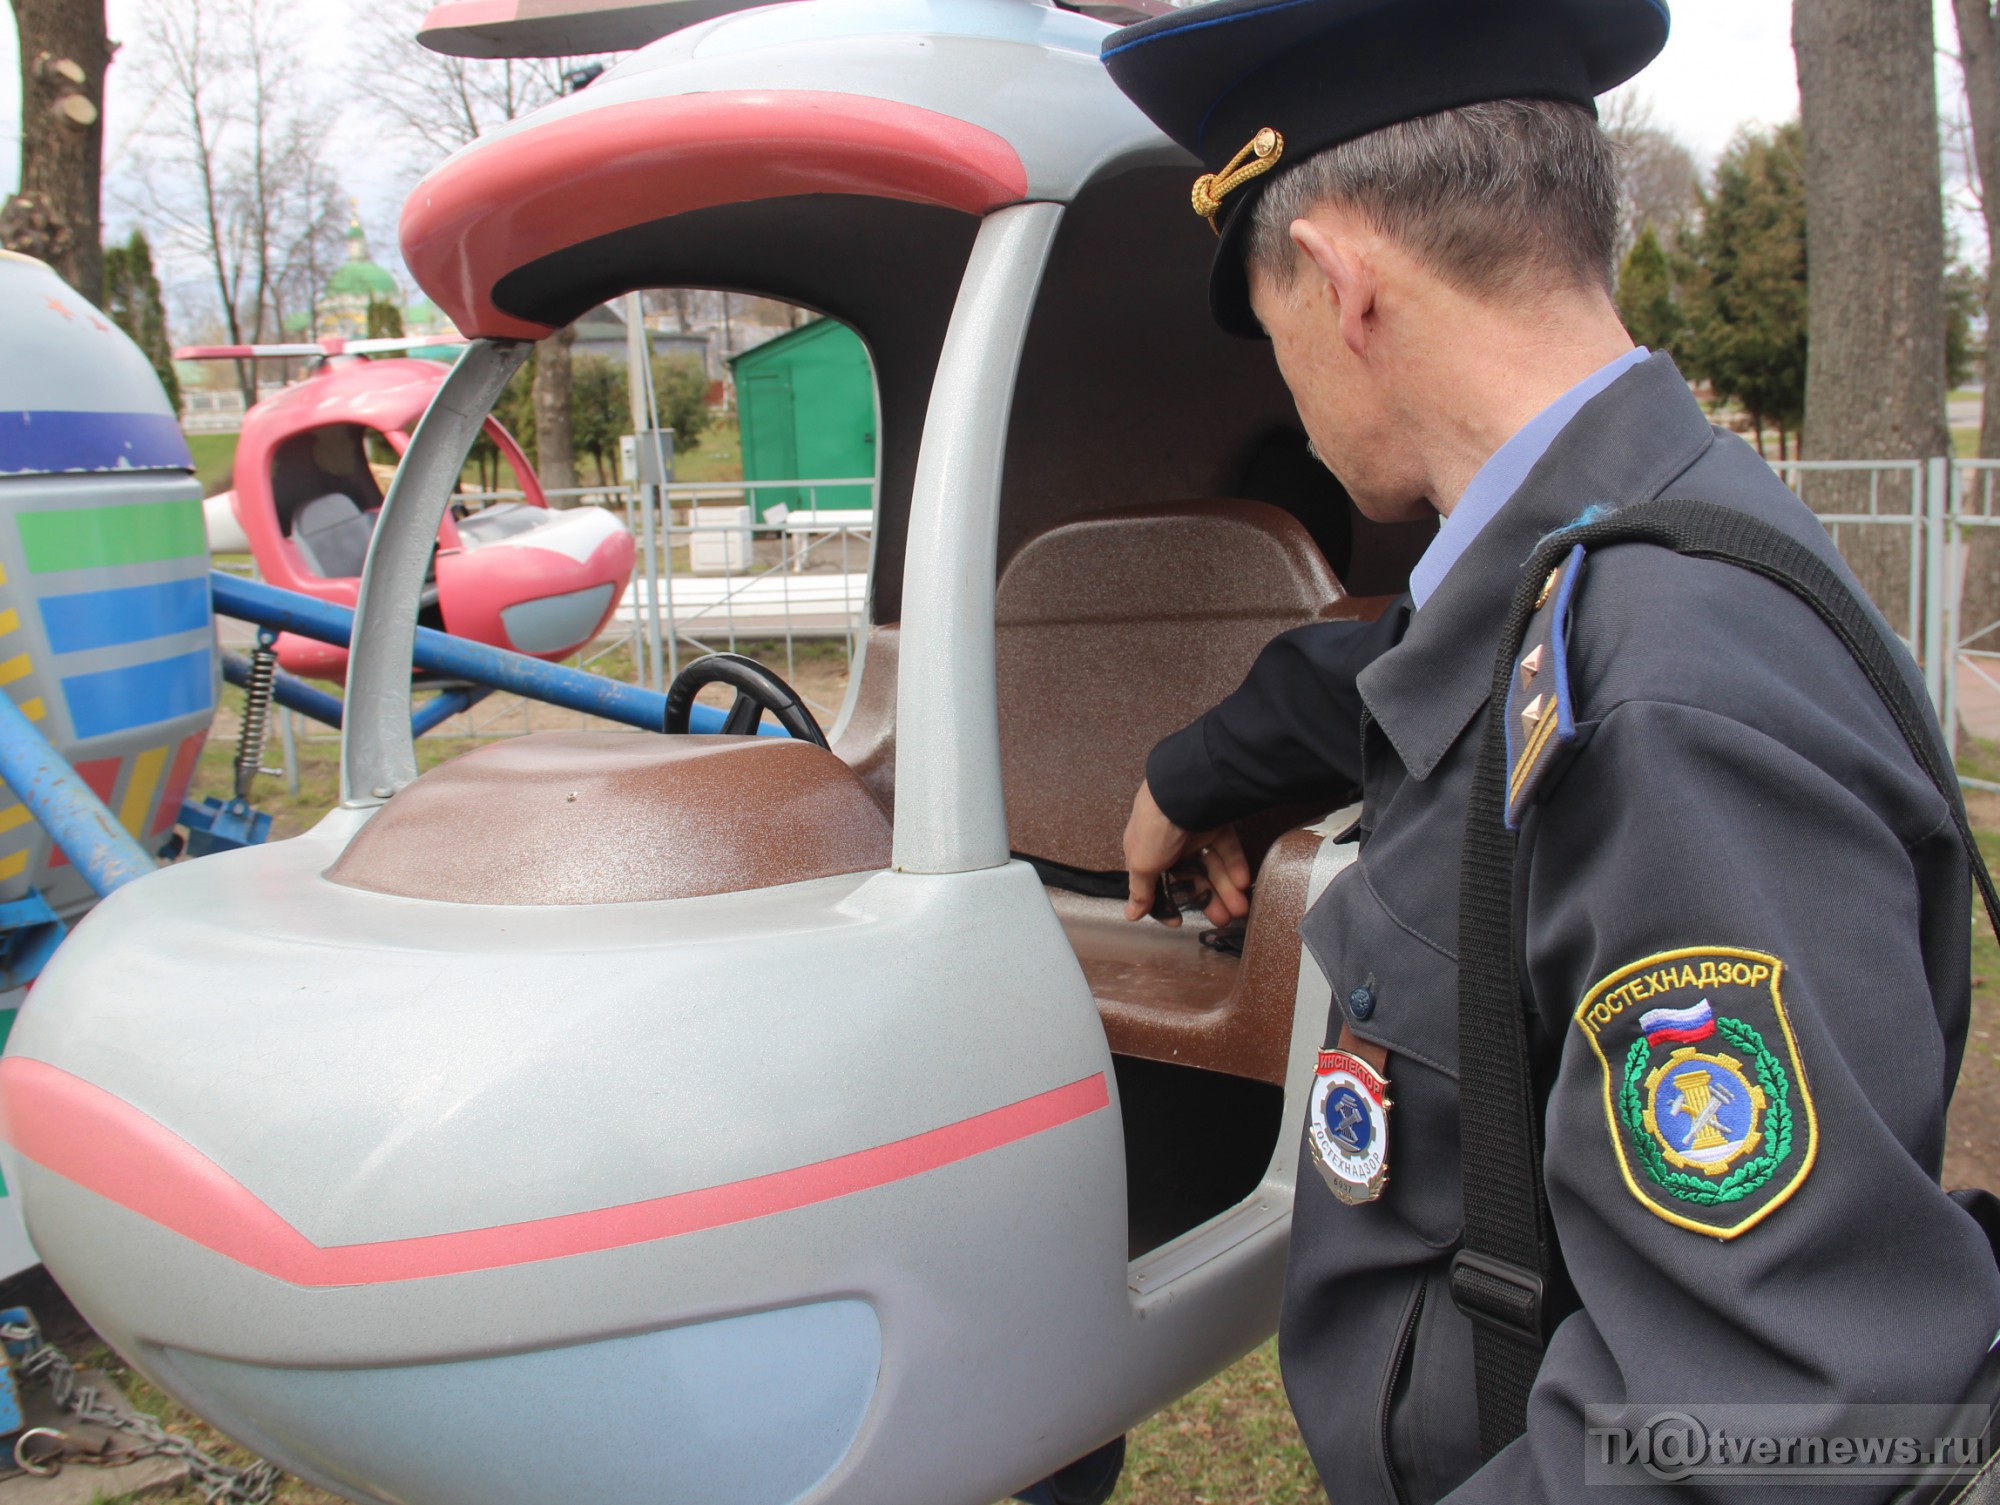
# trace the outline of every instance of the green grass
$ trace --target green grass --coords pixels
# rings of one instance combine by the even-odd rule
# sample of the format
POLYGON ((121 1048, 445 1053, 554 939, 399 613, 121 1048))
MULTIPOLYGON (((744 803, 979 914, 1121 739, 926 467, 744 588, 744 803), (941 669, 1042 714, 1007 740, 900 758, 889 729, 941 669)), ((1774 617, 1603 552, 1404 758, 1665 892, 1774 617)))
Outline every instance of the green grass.
POLYGON ((206 497, 233 486, 232 470, 238 439, 235 433, 202 433, 185 436, 196 464, 197 476, 206 497))
POLYGON ((1140 1425, 1129 1437, 1126 1467, 1113 1505, 1324 1505, 1325 1497, 1285 1400, 1273 1340, 1212 1380, 1140 1425))
MULTIPOLYGON (((254 808, 272 816, 271 840, 282 839, 306 831, 339 802, 339 741, 333 736, 297 738, 299 789, 294 795, 282 774, 261 774, 255 781, 250 800, 254 808)), ((202 752, 187 797, 198 804, 205 795, 226 801, 233 796, 236 737, 213 732, 202 752)), ((478 745, 486 739, 434 737, 421 738, 416 745, 419 768, 426 770, 478 745)), ((263 758, 264 767, 280 768, 285 754, 275 727, 268 736, 263 758)), ((224 686, 220 709, 235 717, 241 714, 244 692, 233 686, 224 686)), ((300 718, 301 727, 312 725, 300 718)))
POLYGON ((742 479, 740 436, 736 419, 733 415, 715 422, 702 434, 696 447, 677 454, 675 464, 676 482, 703 483, 742 479))

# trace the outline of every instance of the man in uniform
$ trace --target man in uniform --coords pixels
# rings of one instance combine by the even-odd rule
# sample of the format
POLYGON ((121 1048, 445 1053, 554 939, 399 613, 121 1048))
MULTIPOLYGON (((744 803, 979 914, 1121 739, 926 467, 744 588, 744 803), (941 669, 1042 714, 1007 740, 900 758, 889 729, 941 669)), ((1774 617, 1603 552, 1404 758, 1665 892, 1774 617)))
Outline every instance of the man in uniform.
POLYGON ((1591 103, 1663 46, 1668 17, 1654 0, 1221 0, 1126 28, 1103 51, 1119 87, 1204 164, 1193 207, 1218 233, 1210 302, 1225 329, 1269 340, 1315 449, 1371 518, 1442 518, 1406 594, 1373 623, 1308 626, 1269 645, 1237 693, 1153 751, 1125 839, 1136 921, 1174 862, 1206 862, 1217 922, 1245 912, 1250 876, 1229 823, 1260 807, 1361 788, 1360 851, 1300 927, 1334 995, 1298 1191, 1280 1343, 1288 1394, 1330 1496, 1337 1501, 1540 1501, 1582 1494, 1588 1404, 1812 1403, 1831 1427, 1850 1403, 1956 1401, 1975 1379, 2000 1320, 2000 1279, 1983 1232, 1939 1187, 1945 1111, 1962 1053, 1969 999, 1967 861, 1948 801, 1920 769, 1879 694, 1807 603, 1751 570, 1632 542, 1574 554, 1547 581, 1503 704, 1491 703, 1502 625, 1529 555, 1555 530, 1663 496, 1721 504, 1780 529, 1850 581, 1819 524, 1741 440, 1711 427, 1668 356, 1634 349, 1610 298, 1617 164, 1591 103), (1528 1025, 1549 1211, 1574 1297, 1550 1331, 1517 1438, 1481 1447, 1473 1329, 1451 1275, 1462 1236, 1458 998, 1460 866, 1472 772, 1488 716, 1508 717, 1506 824, 1515 829, 1515 959, 1528 1025))

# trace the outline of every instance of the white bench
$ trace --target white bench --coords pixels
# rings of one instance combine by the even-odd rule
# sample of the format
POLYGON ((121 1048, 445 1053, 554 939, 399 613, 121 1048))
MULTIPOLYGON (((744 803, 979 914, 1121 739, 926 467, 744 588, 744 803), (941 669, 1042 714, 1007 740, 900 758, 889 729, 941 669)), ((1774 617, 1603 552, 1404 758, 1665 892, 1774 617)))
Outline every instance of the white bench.
POLYGON ((846 508, 788 508, 781 505, 770 508, 766 514, 766 522, 780 522, 788 544, 787 554, 794 572, 802 571, 817 536, 831 537, 842 532, 871 534, 875 525, 874 509, 846 508), (797 540, 797 548, 792 547, 793 540, 797 540))

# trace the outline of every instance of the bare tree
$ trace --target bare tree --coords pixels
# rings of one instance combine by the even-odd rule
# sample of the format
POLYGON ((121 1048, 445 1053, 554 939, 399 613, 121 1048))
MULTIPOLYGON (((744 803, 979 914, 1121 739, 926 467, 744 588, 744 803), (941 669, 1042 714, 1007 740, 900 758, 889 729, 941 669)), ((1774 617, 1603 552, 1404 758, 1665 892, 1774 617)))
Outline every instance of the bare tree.
POLYGON ((415 40, 432 0, 363 0, 356 6, 361 50, 371 82, 369 105, 393 131, 414 145, 428 148, 433 159, 463 147, 497 125, 530 112, 563 94, 563 73, 575 65, 568 59, 474 59, 433 52, 415 40))
POLYGON ((294 177, 285 216, 278 224, 272 259, 271 303, 280 338, 294 314, 300 315, 308 332, 319 328, 319 300, 332 273, 345 259, 345 227, 351 203, 342 196, 338 181, 316 148, 293 159, 294 177))
MULTIPOLYGON (((564 73, 575 65, 570 59, 472 59, 432 52, 415 39, 431 0, 367 0, 361 11, 360 28, 372 83, 371 103, 394 132, 435 157, 457 150, 499 124, 529 112, 562 95, 564 73)), ((573 329, 538 344, 534 365, 532 404, 535 421, 537 467, 544 485, 560 489, 575 485, 571 420, 573 329)))
MULTIPOLYGON (((329 264, 340 225, 338 189, 324 160, 324 113, 310 87, 292 0, 162 0, 147 11, 141 62, 154 88, 154 108, 144 145, 135 155, 136 199, 180 251, 203 262, 231 343, 250 343, 283 333, 285 313, 311 305, 318 269, 329 264)), ((248 366, 238 370, 246 402, 256 396, 248 366)))
POLYGON ((19 191, 0 208, 0 245, 47 260, 69 284, 95 303, 103 299, 103 258, 100 223, 103 90, 113 48, 107 36, 103 0, 11 0, 18 31, 22 116, 19 191))
MULTIPOLYGON (((1944 237, 1930 0, 1796 0, 1792 19, 1804 137, 1809 287, 1807 390, 1802 452, 1814 458, 1918 459, 1950 453, 1945 407, 1944 237)), ((1906 605, 1906 540, 1876 536, 1898 530, 1860 529, 1846 552, 1892 621, 1906 605)), ((1844 489, 1838 478, 1819 477, 1807 500, 1838 500, 1844 489)))
POLYGON ((1644 96, 1629 92, 1613 96, 1601 114, 1602 125, 1619 150, 1622 209, 1617 255, 1620 262, 1644 230, 1650 226, 1670 250, 1696 207, 1699 172, 1692 150, 1656 121, 1650 101, 1644 96))

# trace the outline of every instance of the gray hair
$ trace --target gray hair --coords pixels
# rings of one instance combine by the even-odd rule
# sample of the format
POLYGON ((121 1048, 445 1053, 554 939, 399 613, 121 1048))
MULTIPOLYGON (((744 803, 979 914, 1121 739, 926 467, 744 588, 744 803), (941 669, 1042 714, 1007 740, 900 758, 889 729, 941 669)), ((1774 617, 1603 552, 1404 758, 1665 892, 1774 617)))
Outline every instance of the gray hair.
POLYGON ((1542 100, 1505 100, 1466 106, 1391 125, 1314 154, 1275 177, 1254 204, 1245 253, 1249 262, 1282 288, 1290 287, 1295 266, 1289 224, 1328 202, 1353 207, 1441 278, 1471 293, 1492 297, 1583 286, 1611 290, 1620 205, 1617 151, 1589 110, 1575 104, 1542 100))

